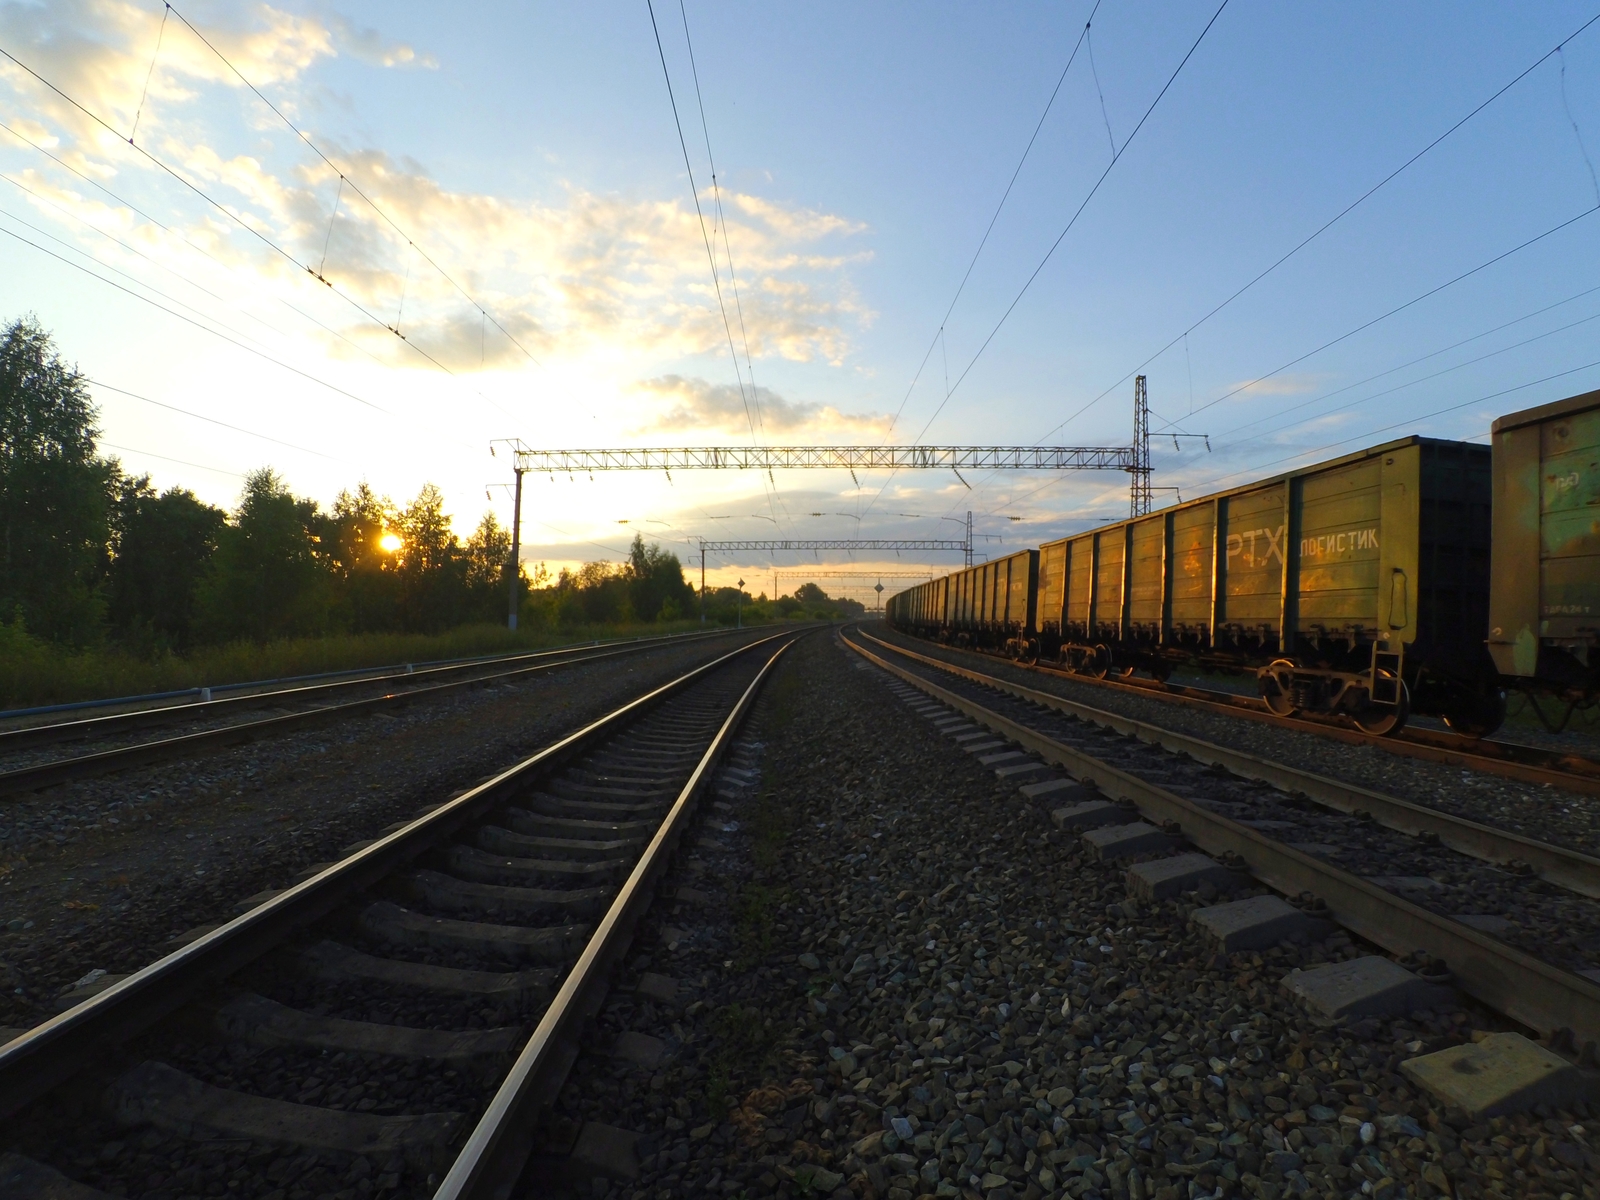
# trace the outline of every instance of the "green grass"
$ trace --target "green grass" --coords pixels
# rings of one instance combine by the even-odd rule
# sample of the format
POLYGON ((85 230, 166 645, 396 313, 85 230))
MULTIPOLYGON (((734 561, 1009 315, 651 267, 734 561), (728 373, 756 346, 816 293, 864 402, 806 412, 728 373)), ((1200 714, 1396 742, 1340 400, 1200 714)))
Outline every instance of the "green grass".
POLYGON ((719 1118, 724 1113, 726 1098, 737 1077, 746 1073, 759 1073, 776 1065, 779 1057, 778 1048, 760 1012, 735 1003, 717 1011, 711 1022, 711 1060, 705 1094, 708 1111, 719 1118))
POLYGON ((658 635, 699 630, 697 619, 672 622, 550 628, 512 632, 498 625, 474 625, 435 635, 407 634, 344 635, 289 639, 263 644, 245 642, 199 649, 187 655, 143 658, 111 646, 72 652, 32 637, 16 627, 0 624, 0 707, 17 708, 372 667, 513 652, 596 639, 658 635))

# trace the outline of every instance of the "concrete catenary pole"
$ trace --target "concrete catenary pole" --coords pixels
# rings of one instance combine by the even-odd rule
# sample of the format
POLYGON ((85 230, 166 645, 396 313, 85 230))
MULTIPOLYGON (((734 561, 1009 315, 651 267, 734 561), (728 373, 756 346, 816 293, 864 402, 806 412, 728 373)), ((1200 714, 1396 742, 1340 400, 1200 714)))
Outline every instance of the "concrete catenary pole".
POLYGON ((518 626, 518 618, 520 583, 520 523, 523 476, 526 468, 514 465, 515 482, 510 555, 508 565, 509 588, 508 630, 515 631, 518 626))

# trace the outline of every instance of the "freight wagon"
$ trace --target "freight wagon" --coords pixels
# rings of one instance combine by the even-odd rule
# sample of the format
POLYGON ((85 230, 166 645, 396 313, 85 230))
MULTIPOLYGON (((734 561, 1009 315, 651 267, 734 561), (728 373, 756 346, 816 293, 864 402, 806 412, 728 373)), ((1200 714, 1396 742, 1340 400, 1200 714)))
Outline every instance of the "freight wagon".
POLYGON ((931 583, 890 600, 889 622, 911 633, 1049 659, 1100 677, 1146 670, 1163 679, 1180 663, 1256 671, 1262 694, 1275 713, 1344 712, 1371 733, 1394 732, 1412 710, 1441 715, 1455 728, 1486 732, 1503 719, 1504 700, 1485 643, 1490 562, 1491 451, 1488 446, 1411 437, 1044 545, 1029 568, 1035 580, 1030 624, 1022 625, 1022 603, 1012 598, 1003 612, 965 599, 965 592, 997 587, 983 565, 950 576, 942 598, 931 583))
POLYGON ((1519 686, 1552 692, 1576 704, 1592 703, 1600 691, 1600 390, 1500 418, 1493 424, 1493 544, 1488 647, 1500 674, 1519 686))
POLYGON ((919 636, 949 641, 959 646, 998 651, 1019 657, 1035 626, 1035 603, 1039 551, 1025 550, 959 571, 893 596, 885 608, 890 625, 919 636))

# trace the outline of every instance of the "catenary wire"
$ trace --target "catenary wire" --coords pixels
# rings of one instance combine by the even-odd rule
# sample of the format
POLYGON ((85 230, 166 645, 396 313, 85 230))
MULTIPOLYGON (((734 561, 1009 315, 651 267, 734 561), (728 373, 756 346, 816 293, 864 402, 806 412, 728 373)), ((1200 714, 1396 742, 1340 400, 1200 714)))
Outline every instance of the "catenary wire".
POLYGON ((128 145, 165 173, 181 184, 298 269, 318 279, 338 297, 374 324, 395 335, 406 346, 446 374, 455 376, 455 372, 414 342, 397 333, 389 324, 348 293, 314 272, 284 247, 145 148, 123 137, 102 118, 1 46, 0 55, 13 63, 34 79, 122 142, 128 145))
POLYGON ((914 440, 919 443, 1026 294, 1133 141, 1137 136, 1226 7, 1229 0, 1222 1, 1124 142, 1091 188, 1067 223, 979 347, 914 440))
POLYGON ((309 148, 353 191, 401 237, 439 274, 531 361, 539 365, 538 359, 483 305, 406 233, 393 218, 355 183, 346 171, 333 162, 309 136, 298 127, 241 72, 234 63, 188 20, 179 9, 167 2, 166 7, 214 54, 309 148))
MULTIPOLYGON (((720 283, 720 276, 694 180, 692 167, 659 32, 653 9, 653 0, 647 0, 647 8, 650 18, 676 129, 690 184, 692 197, 713 278, 714 289, 750 433, 753 440, 757 438, 756 426, 744 380, 744 375, 740 368, 720 283)), ((768 493, 769 508, 772 502, 768 493)))
POLYGON ((1600 13, 1596 13, 1539 58, 1338 212, 1149 357, 1040 438, 1041 442, 1077 418, 1164 354, 1181 340, 1222 311, 1398 177, 1518 84, 1552 56, 1560 53, 1564 44, 1579 36, 1600 19, 1600 13))
POLYGON ((332 461, 348 462, 328 454, 276 438, 198 413, 87 377, 85 381, 94 387, 121 395, 201 421, 220 426, 224 428, 303 453, 332 461))
MULTIPOLYGON (((154 294, 167 302, 214 323, 232 335, 262 348, 256 338, 225 323, 213 316, 113 265, 100 260, 66 239, 59 237, 0 206, 0 215, 69 251, 86 259, 97 267, 115 274, 136 286, 154 294)), ((0 175, 10 183, 9 177, 0 175)))
MULTIPOLYGON (((954 395, 1049 261, 1123 155, 1144 126, 1228 4, 1228 0, 1222 1, 1134 128, 1073 214, 1067 223, 957 378, 949 394, 954 395)), ((925 424, 915 440, 919 443, 950 400, 948 394, 925 424)))
MULTIPOLYGON (((1596 313, 1550 330, 1395 386, 1319 412, 1316 416, 1322 418, 1443 376, 1513 351, 1600 319, 1600 313, 1596 313)), ((1361 385, 1357 383, 1311 399, 1212 435, 1219 440, 1274 419, 1293 413, 1361 385)), ((1263 432, 1272 433, 1287 427, 1279 426, 1263 432)), ((1364 382, 1369 382, 1378 377, 1370 377, 1364 382)))
POLYGON ((1248 468, 1218 476, 1205 483, 1194 485, 1198 488, 1209 488, 1236 476, 1300 458, 1321 454, 1354 441, 1359 441, 1466 408, 1480 404, 1600 366, 1600 358, 1575 367, 1465 401, 1450 405, 1394 423, 1334 441, 1315 448, 1303 450, 1248 468))
MULTIPOLYGON (((1471 277, 1513 255, 1536 244, 1599 211, 1600 204, 1596 204, 1554 226, 1385 312, 1245 383, 1237 385, 1228 391, 1196 408, 1190 416, 1198 415, 1235 395, 1252 388, 1294 366, 1366 330, 1471 277)), ((1153 434, 1173 426, 1169 422, 1153 434)))
POLYGON ((1031 135, 950 302, 907 391, 889 424, 889 433, 893 431, 934 349, 939 343, 945 327, 962 293, 1041 131, 1070 69, 1083 44, 1091 23, 1102 1, 1097 0, 1052 91, 1031 135))
MULTIPOLYGON (((139 217, 160 229, 164 232, 178 237, 188 246, 197 252, 202 254, 213 262, 227 270, 232 272, 236 269, 227 264, 223 263, 208 251, 192 242, 181 230, 172 229, 129 202, 119 195, 90 177, 52 153, 47 149, 39 145, 31 139, 27 137, 19 131, 0 121, 0 127, 32 148, 50 159, 58 165, 64 168, 85 181, 91 184, 106 195, 119 204, 138 215, 139 217)), ((344 334, 336 330, 329 326, 280 297, 278 297, 279 301, 291 310, 327 333, 335 337, 356 349, 360 350, 381 366, 389 366, 385 364, 368 350, 352 340, 344 334)), ((385 409, 369 401, 363 399, 336 386, 318 378, 310 373, 288 365, 284 363, 279 359, 265 353, 264 351, 245 346, 241 343, 235 343, 248 350, 254 353, 260 354, 281 366, 314 381, 359 401, 359 402, 374 408, 378 411, 388 413, 389 410, 385 409)), ((126 246, 126 244, 115 238, 111 235, 104 232, 82 218, 70 213, 66 213, 66 215, 73 216, 75 220, 79 220, 93 229, 121 245, 132 252, 153 262, 148 256, 143 254, 132 247, 126 246)), ((59 211, 66 212, 57 205, 33 191, 17 181, 13 180, 8 176, 3 176, 8 181, 28 192, 33 195, 42 202, 49 204, 54 207, 59 211)), ((164 267, 163 269, 202 291, 210 295, 214 296, 217 295, 208 289, 192 280, 188 279, 180 273, 164 267)), ((184 307, 189 308, 193 311, 197 311, 183 302, 166 295, 143 281, 137 281, 139 286, 155 292, 174 303, 184 307)), ((458 377, 441 364, 434 360, 432 356, 418 347, 413 346, 422 356, 432 362, 442 370, 453 377, 458 377)), ((284 332, 286 331, 280 330, 252 314, 245 312, 245 315, 277 333, 281 336, 290 336, 284 332)), ((125 273, 120 271, 116 268, 102 262, 90 256, 97 266, 102 266, 109 270, 117 271, 117 273, 122 275, 126 278, 133 278, 125 273)), ((482 400, 483 399, 492 406, 498 409, 503 413, 505 410, 501 409, 499 405, 490 400, 480 392, 476 392, 482 400)), ((175 178, 181 178, 162 164, 146 153, 146 157, 150 157, 152 162, 155 162, 170 174, 173 174, 175 178)), ((62 95, 72 103, 77 104, 68 97, 67 97, 47 81, 41 80, 45 84, 62 95)), ((208 201, 223 211, 228 211, 215 201, 207 197, 208 201)), ((81 106, 77 106, 93 119, 99 121, 99 118, 95 117, 81 106)), ((39 231, 44 237, 50 237, 59 243, 60 239, 55 239, 50 234, 39 231)), ((71 262, 67 264, 75 267, 81 271, 86 269, 71 262)), ((6 57, 12 57, 2 48, 0 48, 0 55, 6 55, 6 57)), ((180 319, 189 320, 189 318, 185 318, 180 314, 175 312, 170 315, 178 316, 180 319)), ((34 247, 48 254, 53 253, 41 247, 34 247)), ((113 286, 119 286, 113 282, 102 278, 102 282, 110 283, 113 286)), ((18 218, 13 217, 12 219, 17 220, 21 223, 26 225, 28 223, 18 218)), ((249 336, 239 332, 238 336, 242 338, 249 336)), ((385 329, 395 333, 389 326, 384 325, 385 329)), ((105 122, 100 122, 102 126, 109 129, 109 126, 105 126, 105 122)), ((203 323, 198 326, 202 328, 207 328, 203 323)), ((30 71, 36 79, 41 78, 30 71)), ((94 275, 94 272, 86 271, 89 274, 94 275)), ((197 322, 190 320, 191 325, 197 322)), ((193 185, 189 185, 194 191, 199 189, 193 189, 193 185)), ((215 333, 214 329, 207 331, 215 333)), ((231 306, 238 308, 237 304, 231 306)), ((30 225, 29 228, 37 228, 30 225)), ((55 258, 60 256, 51 255, 55 258)), ((75 252, 83 253, 80 250, 75 252)), ((142 149, 140 153, 145 153, 142 149)), ((97 279, 102 277, 95 276, 97 279)), ((378 323, 382 324, 381 319, 378 323)), ((146 299, 141 296, 140 299, 146 299)), ((162 307, 160 304, 156 307, 162 307)), ((241 308, 239 311, 244 312, 241 308)), ((403 337, 401 340, 406 341, 403 337)), ((237 217, 233 218, 237 221, 237 217)), ((224 336, 220 334, 216 336, 224 336)), ((24 67, 25 71, 28 68, 24 67)), ((128 289, 121 289, 126 291, 128 289)), ((408 345, 412 344, 407 342, 408 345)))
MULTIPOLYGON (((679 0, 680 14, 682 21, 711 176, 716 217, 714 228, 720 228, 729 270, 730 286, 734 297, 745 355, 745 369, 750 381, 750 397, 759 431, 751 430, 759 445, 764 430, 764 418, 753 370, 753 364, 736 276, 727 225, 720 194, 720 184, 715 166, 693 47, 688 24, 684 0, 679 0)), ((770 492, 763 480, 763 491, 775 524, 775 502, 779 503, 775 479, 769 472, 770 492)))
POLYGON ((0 232, 60 262, 132 297, 163 311, 180 320, 320 386, 344 396, 364 406, 387 415, 394 415, 386 409, 354 393, 319 378, 243 341, 215 329, 128 288, 23 237, 0 226, 0 232))
POLYGON ((759 390, 755 381, 746 325, 742 311, 742 301, 738 287, 726 220, 720 194, 720 183, 715 167, 694 52, 688 25, 684 0, 679 0, 680 9, 702 127, 710 168, 717 227, 720 227, 729 269, 730 286, 735 299, 736 311, 745 353, 746 370, 750 378, 752 399, 759 427, 764 431, 764 419, 759 398, 759 390))
POLYGON ((176 458, 137 448, 129 447, 101 440, 98 444, 111 449, 156 459, 192 468, 241 479, 247 478, 245 474, 176 458))
MULTIPOLYGON (((237 268, 219 259, 207 249, 194 242, 181 230, 166 225, 102 183, 75 167, 3 121, 0 121, 0 128, 78 178, 96 189, 152 226, 182 241, 189 249, 206 258, 224 271, 237 275, 237 268)), ((280 296, 274 296, 277 302, 323 331, 366 355, 381 366, 387 365, 367 348, 280 296)), ((204 289, 201 285, 188 281, 194 286, 204 289)), ((268 325, 280 334, 285 332, 268 325)))
MULTIPOLYGON (((1511 256, 1600 211, 1600 204, 1591 207, 1529 239, 1465 271, 1449 280, 1434 287, 1348 331, 1297 357, 1267 373, 1248 382, 1237 386, 1226 393, 1194 409, 1181 420, 1186 420, 1243 391, 1258 384, 1307 359, 1369 328, 1462 281, 1511 256)), ((991 472, 978 483, 978 491, 987 486, 995 476, 995 472, 991 472)), ((1170 429, 1179 424, 1178 420, 1164 423, 1159 430, 1152 431, 1152 435, 1170 429)), ((1595 289, 1589 289, 1570 299, 1575 299, 1595 289)), ((1433 353, 1443 353, 1454 346, 1433 353)), ((1546 311, 1553 305, 1537 311, 1546 311)), ((1079 414, 1090 406, 1086 404, 1079 414)), ((1392 370, 1403 369, 1405 364, 1392 370)), ((1352 383, 1351 387, 1362 386, 1352 383)), ((1374 378, 1391 372, 1384 372, 1374 378)), ((1486 333, 1475 336, 1487 336, 1486 333)), ((1491 329, 1488 333, 1497 331, 1491 329)), ((1427 355, 1422 358, 1433 357, 1427 355)))

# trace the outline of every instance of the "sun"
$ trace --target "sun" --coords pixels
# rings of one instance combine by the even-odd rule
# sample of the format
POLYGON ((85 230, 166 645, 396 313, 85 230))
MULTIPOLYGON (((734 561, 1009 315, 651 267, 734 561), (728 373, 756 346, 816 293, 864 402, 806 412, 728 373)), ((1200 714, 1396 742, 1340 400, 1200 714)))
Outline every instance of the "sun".
POLYGON ((393 532, 384 532, 378 540, 378 545, 385 552, 391 554, 398 552, 403 547, 403 539, 397 534, 393 532))

